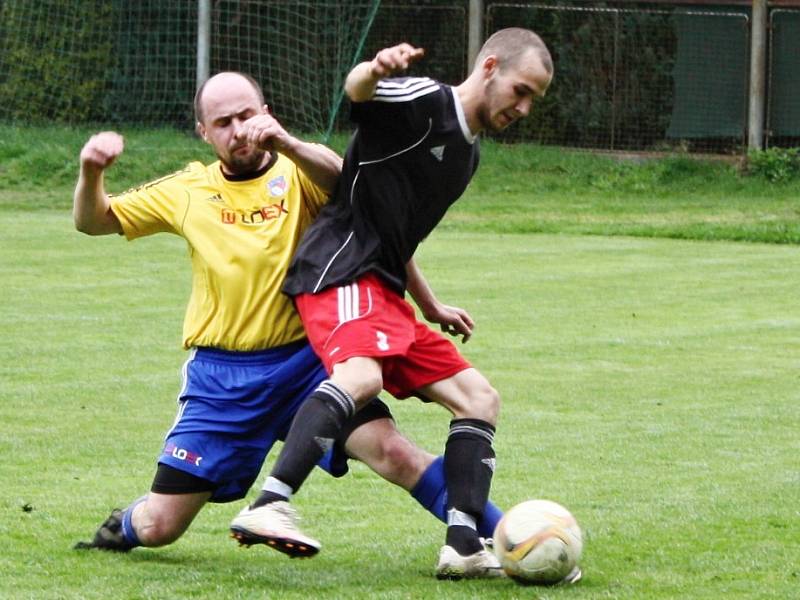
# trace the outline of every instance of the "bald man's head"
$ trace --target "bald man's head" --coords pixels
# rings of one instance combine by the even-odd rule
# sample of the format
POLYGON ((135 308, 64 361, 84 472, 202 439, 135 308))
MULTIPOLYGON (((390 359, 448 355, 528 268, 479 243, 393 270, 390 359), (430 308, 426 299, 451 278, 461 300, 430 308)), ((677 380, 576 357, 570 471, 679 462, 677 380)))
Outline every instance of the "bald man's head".
POLYGON ((204 96, 206 91, 209 87, 215 90, 219 88, 223 88, 232 83, 242 83, 236 80, 243 80, 248 83, 256 95, 259 105, 265 104, 263 91, 257 81, 252 77, 244 73, 232 71, 221 72, 207 79, 197 90, 194 100, 194 110, 197 123, 203 123, 206 115, 204 101, 204 96))

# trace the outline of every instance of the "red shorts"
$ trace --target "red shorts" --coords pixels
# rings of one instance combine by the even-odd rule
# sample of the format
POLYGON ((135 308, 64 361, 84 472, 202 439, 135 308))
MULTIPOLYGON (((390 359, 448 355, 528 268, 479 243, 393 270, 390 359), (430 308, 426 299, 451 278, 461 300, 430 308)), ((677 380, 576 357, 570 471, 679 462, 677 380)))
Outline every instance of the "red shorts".
POLYGON ((454 344, 416 319, 414 308, 395 292, 388 288, 378 276, 368 273, 354 283, 339 287, 333 287, 316 294, 300 294, 293 299, 303 322, 309 341, 329 373, 335 364, 353 357, 372 357, 382 360, 384 389, 397 398, 405 398, 412 395, 421 387, 448 378, 471 366, 460 354, 454 344))

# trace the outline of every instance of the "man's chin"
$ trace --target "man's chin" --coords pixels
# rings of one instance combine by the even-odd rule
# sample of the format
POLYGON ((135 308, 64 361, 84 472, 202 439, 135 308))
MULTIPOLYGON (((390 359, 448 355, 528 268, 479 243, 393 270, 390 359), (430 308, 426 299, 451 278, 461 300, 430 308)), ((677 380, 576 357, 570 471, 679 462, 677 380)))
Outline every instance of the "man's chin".
POLYGON ((492 118, 488 117, 482 119, 482 124, 484 130, 490 133, 497 133, 501 132, 514 122, 499 118, 500 117, 492 118))
POLYGON ((263 162, 264 152, 252 154, 246 157, 239 158, 235 157, 229 157, 227 160, 221 159, 227 171, 234 175, 245 175, 257 171, 263 162))
POLYGON ((510 122, 506 123, 499 123, 495 121, 491 121, 487 127, 488 130, 492 133, 499 133, 505 130, 511 124, 510 122))

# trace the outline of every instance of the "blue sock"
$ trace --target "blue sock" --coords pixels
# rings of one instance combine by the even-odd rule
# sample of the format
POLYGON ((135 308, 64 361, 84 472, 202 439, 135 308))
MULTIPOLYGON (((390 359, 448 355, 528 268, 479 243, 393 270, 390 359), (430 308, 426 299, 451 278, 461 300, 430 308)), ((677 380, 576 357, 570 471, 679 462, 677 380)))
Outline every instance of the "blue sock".
MULTIPOLYGON (((442 522, 447 523, 446 509, 447 503, 447 493, 444 474, 443 457, 439 455, 424 472, 415 486, 410 493, 422 506, 442 522)), ((501 510, 490 501, 487 501, 482 519, 477 522, 478 534, 482 537, 487 538, 492 537, 495 527, 503 514, 501 510)))
POLYGON ((132 513, 135 506, 146 500, 146 496, 142 496, 131 503, 124 511, 122 521, 122 533, 125 540, 130 546, 132 548, 142 545, 138 537, 132 524, 132 513))

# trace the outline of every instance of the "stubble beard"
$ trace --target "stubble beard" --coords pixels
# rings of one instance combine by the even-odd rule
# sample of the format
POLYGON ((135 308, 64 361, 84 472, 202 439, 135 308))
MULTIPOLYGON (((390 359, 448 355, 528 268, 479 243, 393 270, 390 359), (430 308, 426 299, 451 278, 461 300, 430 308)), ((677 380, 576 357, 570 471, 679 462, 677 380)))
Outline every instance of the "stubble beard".
POLYGON ((257 171, 260 167, 266 152, 262 150, 257 150, 242 157, 235 156, 232 152, 227 156, 222 156, 217 152, 217 156, 230 174, 237 175, 245 175, 257 171))
POLYGON ((506 125, 500 125, 495 121, 492 118, 490 102, 494 95, 496 85, 496 81, 493 79, 488 82, 485 91, 485 102, 478 114, 480 123, 485 131, 497 133, 506 128, 506 125))

